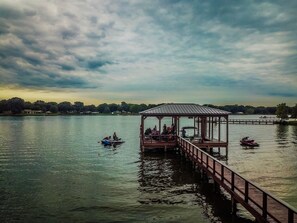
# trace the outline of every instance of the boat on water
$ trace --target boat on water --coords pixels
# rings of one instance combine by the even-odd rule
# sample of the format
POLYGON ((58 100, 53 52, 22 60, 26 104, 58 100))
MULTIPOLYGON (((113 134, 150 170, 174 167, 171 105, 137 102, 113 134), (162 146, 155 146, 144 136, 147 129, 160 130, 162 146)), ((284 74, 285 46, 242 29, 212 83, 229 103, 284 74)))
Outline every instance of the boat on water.
POLYGON ((259 144, 252 139, 251 140, 248 136, 246 137, 245 137, 240 140, 241 146, 255 147, 259 147, 259 144))
POLYGON ((103 139, 102 141, 101 139, 101 143, 105 146, 112 145, 118 145, 123 143, 126 142, 120 139, 116 140, 108 139, 103 139))
POLYGON ((123 141, 120 137, 119 139, 116 133, 117 132, 114 132, 112 139, 111 136, 107 136, 101 140, 101 142, 104 146, 108 146, 113 145, 113 146, 121 144, 125 142, 126 141, 123 141))

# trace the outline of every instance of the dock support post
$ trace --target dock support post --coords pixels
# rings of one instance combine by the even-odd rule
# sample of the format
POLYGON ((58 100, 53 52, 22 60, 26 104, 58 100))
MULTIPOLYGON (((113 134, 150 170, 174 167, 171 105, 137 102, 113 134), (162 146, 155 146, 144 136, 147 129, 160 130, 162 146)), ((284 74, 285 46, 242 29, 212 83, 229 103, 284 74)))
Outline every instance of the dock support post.
POLYGON ((220 187, 218 183, 214 180, 214 184, 213 185, 214 191, 215 193, 218 192, 220 187))
POLYGON ((234 216, 236 214, 237 210, 237 202, 236 201, 232 196, 231 201, 231 212, 234 216))
POLYGON ((209 150, 210 154, 213 155, 213 147, 210 147, 209 150))

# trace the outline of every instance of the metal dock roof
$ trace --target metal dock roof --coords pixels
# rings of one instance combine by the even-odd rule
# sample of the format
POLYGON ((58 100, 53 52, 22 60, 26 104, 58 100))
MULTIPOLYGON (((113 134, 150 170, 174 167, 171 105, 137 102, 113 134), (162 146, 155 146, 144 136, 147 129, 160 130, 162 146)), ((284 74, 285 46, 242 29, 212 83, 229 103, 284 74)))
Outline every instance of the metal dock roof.
POLYGON ((151 116, 160 115, 167 116, 165 115, 172 116, 176 115, 179 116, 209 116, 225 116, 230 114, 230 112, 214 108, 203 106, 197 104, 183 103, 168 103, 170 104, 165 104, 143 111, 139 113, 142 115, 151 116))

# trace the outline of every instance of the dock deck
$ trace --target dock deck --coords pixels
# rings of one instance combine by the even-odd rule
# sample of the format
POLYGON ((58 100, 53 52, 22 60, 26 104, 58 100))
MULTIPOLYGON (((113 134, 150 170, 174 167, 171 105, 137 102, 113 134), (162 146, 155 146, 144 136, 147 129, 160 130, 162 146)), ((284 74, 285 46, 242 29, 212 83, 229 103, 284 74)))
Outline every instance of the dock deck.
MULTIPOLYGON (((151 149, 160 148, 167 149, 178 148, 177 139, 178 136, 174 136, 174 138, 171 138, 169 141, 167 138, 153 139, 150 137, 144 138, 141 144, 144 148, 145 149, 151 149)), ((192 139, 194 140, 188 139, 191 143, 198 147, 203 148, 223 147, 227 147, 227 142, 221 140, 215 139, 210 139, 202 141, 200 140, 192 139)), ((141 140, 143 139, 140 136, 141 140)))
POLYGON ((177 138, 178 145, 181 150, 189 159, 209 176, 213 178, 215 182, 227 191, 235 202, 239 202, 244 207, 260 222, 269 222, 292 223, 297 223, 297 210, 286 203, 280 200, 245 178, 198 147, 182 137, 177 138))

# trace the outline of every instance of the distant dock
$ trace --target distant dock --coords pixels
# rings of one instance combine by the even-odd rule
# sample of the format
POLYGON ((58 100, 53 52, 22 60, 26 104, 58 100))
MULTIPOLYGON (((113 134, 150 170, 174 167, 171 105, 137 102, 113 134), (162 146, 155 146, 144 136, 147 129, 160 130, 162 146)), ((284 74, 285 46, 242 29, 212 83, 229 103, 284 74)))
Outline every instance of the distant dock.
MULTIPOLYGON (((237 124, 254 125, 271 125, 278 124, 281 122, 277 119, 229 119, 228 122, 230 124, 237 124)), ((222 120, 222 123, 226 123, 226 121, 224 120, 222 120)))

